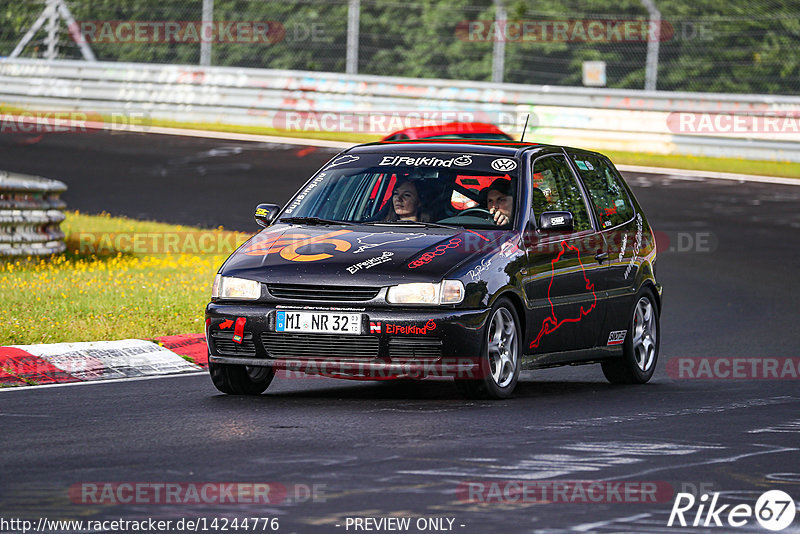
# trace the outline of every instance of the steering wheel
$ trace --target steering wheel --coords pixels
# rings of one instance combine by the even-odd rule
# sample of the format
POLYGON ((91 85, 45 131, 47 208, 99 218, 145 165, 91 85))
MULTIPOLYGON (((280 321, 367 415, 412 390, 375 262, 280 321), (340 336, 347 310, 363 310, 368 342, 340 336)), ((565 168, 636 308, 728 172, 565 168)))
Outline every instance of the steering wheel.
POLYGON ((470 212, 475 212, 480 214, 486 216, 487 219, 493 220, 493 215, 489 210, 482 208, 476 207, 472 207, 458 213, 458 216, 466 215, 470 212))

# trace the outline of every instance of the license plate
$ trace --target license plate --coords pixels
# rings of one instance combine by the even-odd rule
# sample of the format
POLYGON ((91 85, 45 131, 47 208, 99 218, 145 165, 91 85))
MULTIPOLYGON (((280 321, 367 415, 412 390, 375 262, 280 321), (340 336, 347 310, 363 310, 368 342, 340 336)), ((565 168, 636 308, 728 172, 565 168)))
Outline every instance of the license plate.
POLYGON ((348 334, 361 335, 361 314, 351 313, 317 312, 283 311, 277 311, 276 331, 283 332, 326 333, 348 334))

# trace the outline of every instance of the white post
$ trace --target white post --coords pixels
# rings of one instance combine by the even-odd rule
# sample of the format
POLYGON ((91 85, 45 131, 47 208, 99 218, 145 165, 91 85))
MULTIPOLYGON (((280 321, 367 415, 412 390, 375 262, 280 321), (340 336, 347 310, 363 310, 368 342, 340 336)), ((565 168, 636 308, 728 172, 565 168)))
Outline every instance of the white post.
POLYGON ((58 0, 47 0, 47 5, 46 9, 48 13, 47 30, 47 34, 46 43, 47 47, 45 55, 45 59, 52 61, 55 60, 58 54, 58 34, 59 16, 57 10, 57 4, 58 0))
POLYGON ((212 45, 211 40, 206 37, 212 35, 210 27, 213 23, 214 0, 203 0, 202 11, 202 27, 201 40, 200 65, 205 66, 211 66, 211 57, 212 45))
POLYGON ((494 41, 493 46, 492 77, 492 82, 497 83, 502 83, 504 78, 505 48, 505 27, 507 19, 507 13, 501 0, 494 0, 496 8, 495 15, 495 28, 502 29, 501 33, 502 37, 494 41))
POLYGON ((346 63, 346 74, 358 74, 359 38, 360 12, 360 0, 350 0, 348 10, 347 42, 346 63))
POLYGON ((53 59, 57 56, 58 14, 67 22, 70 35, 78 45, 84 58, 88 61, 97 61, 90 47, 81 34, 76 22, 63 0, 47 0, 47 5, 41 14, 29 29, 11 53, 8 58, 17 58, 45 23, 48 22, 48 34, 47 41, 48 47, 46 55, 47 59, 53 59))
POLYGON ((29 44, 35 35, 41 28, 48 19, 49 13, 49 6, 45 8, 45 9, 26 33, 9 56, 11 58, 15 58, 19 56, 27 44, 29 44))
POLYGON ((651 91, 655 91, 657 86, 660 38, 661 14, 655 4, 654 0, 640 0, 643 6, 648 10, 649 16, 649 26, 645 78, 645 90, 651 91))
POLYGON ((63 19, 65 20, 68 26, 68 30, 72 38, 78 45, 85 60, 90 61, 96 61, 93 51, 80 31, 79 26, 66 5, 63 0, 59 0, 58 5, 58 11, 63 19))

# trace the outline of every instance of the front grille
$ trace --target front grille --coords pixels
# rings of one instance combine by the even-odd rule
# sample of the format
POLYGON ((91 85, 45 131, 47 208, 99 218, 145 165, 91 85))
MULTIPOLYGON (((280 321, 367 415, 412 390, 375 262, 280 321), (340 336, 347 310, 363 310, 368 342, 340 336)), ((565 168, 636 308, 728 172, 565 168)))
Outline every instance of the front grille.
POLYGON ((400 361, 426 359, 439 359, 442 355, 442 341, 439 339, 426 339, 393 337, 389 341, 389 356, 394 361, 400 361))
POLYGON ((308 285, 274 284, 268 284, 267 287, 270 294, 276 298, 297 301, 322 301, 349 302, 368 301, 374 299, 378 294, 381 288, 358 286, 330 286, 308 285))
POLYGON ((254 357, 256 353, 255 348, 255 344, 252 333, 246 332, 243 335, 243 339, 241 344, 233 342, 234 332, 212 331, 211 335, 216 352, 220 355, 250 357, 254 357))
POLYGON ((364 358, 377 358, 379 350, 379 341, 377 337, 369 336, 326 334, 310 334, 271 332, 262 332, 262 339, 263 346, 269 356, 276 358, 336 358, 341 359, 364 358))

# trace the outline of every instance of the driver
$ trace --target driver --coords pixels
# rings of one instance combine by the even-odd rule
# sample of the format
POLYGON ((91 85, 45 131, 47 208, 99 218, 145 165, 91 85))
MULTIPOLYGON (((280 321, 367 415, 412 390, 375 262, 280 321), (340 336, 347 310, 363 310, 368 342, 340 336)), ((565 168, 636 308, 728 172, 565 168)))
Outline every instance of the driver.
POLYGON ((487 191, 486 195, 487 207, 496 225, 501 226, 509 223, 513 209, 514 200, 511 194, 511 181, 505 178, 497 178, 492 182, 487 191))

